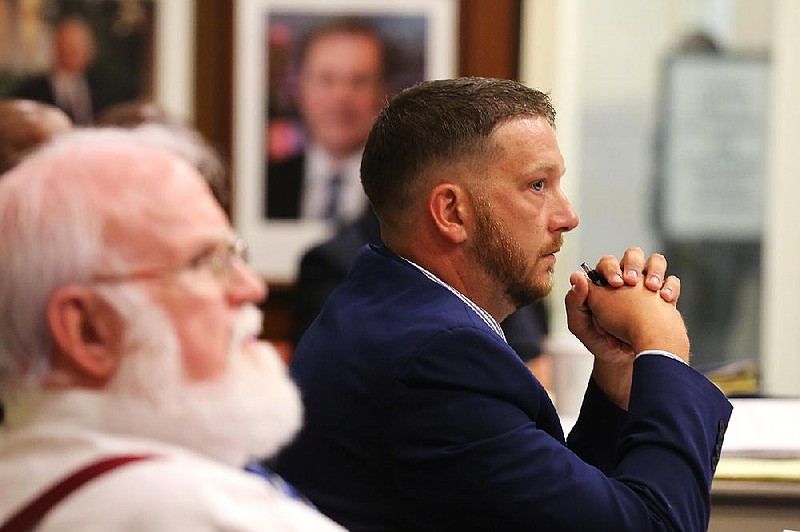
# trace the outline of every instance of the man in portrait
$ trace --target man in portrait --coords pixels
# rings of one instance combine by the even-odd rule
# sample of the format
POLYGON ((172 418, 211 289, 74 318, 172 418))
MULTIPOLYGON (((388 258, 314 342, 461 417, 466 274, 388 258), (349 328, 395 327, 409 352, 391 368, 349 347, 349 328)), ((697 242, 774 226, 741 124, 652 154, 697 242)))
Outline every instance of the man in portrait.
POLYGON ((336 223, 353 221, 364 212, 367 201, 360 184, 359 169, 362 150, 371 126, 388 92, 387 73, 387 48, 377 30, 362 18, 345 17, 331 20, 312 29, 302 46, 298 84, 298 105, 303 124, 305 143, 304 149, 298 153, 274 156, 267 161, 266 216, 271 219, 293 219, 320 220, 336 223))
POLYGON ((112 104, 131 99, 135 96, 132 91, 95 68, 96 45, 94 33, 86 20, 75 15, 69 15, 59 21, 54 28, 52 41, 53 51, 53 65, 49 72, 33 76, 21 82, 11 93, 14 97, 34 100, 54 105, 65 111, 76 125, 88 125, 93 123, 95 117, 107 107, 112 104))

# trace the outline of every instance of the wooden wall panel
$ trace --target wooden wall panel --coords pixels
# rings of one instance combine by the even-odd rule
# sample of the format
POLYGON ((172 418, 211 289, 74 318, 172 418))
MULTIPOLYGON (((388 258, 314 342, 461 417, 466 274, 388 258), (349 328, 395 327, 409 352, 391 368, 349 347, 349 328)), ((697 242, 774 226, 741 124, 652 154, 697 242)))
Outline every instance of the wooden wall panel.
POLYGON ((195 126, 210 143, 217 148, 226 161, 231 161, 232 153, 233 96, 234 74, 234 0, 196 0, 195 83, 195 126))
POLYGON ((518 79, 521 0, 461 0, 459 11, 459 76, 476 76, 518 79))

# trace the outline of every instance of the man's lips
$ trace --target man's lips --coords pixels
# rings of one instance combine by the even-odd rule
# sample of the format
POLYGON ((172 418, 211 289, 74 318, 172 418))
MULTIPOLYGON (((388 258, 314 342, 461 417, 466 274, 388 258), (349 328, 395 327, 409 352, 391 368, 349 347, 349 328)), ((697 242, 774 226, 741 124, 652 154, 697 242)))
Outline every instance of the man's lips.
POLYGON ((544 257, 550 256, 552 255, 553 256, 559 252, 560 250, 560 246, 559 248, 555 248, 545 252, 541 255, 544 257))

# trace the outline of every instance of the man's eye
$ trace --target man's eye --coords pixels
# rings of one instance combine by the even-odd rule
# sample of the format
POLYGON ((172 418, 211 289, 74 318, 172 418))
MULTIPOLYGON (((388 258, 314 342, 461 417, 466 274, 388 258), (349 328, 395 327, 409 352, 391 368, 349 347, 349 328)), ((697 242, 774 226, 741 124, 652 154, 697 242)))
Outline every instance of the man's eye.
POLYGON ((531 184, 531 188, 535 191, 542 191, 545 185, 545 181, 544 180, 540 180, 531 184))

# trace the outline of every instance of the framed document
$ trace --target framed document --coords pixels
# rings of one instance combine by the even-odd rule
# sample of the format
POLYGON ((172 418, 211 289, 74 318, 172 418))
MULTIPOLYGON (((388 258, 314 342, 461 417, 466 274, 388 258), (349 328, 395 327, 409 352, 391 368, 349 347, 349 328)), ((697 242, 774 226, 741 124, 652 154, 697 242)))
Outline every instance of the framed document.
POLYGON ((662 228, 666 238, 675 241, 713 239, 730 241, 759 239, 762 228, 766 158, 769 64, 764 58, 706 55, 681 55, 668 62, 666 74, 666 90, 663 107, 660 182, 660 206, 662 228))

